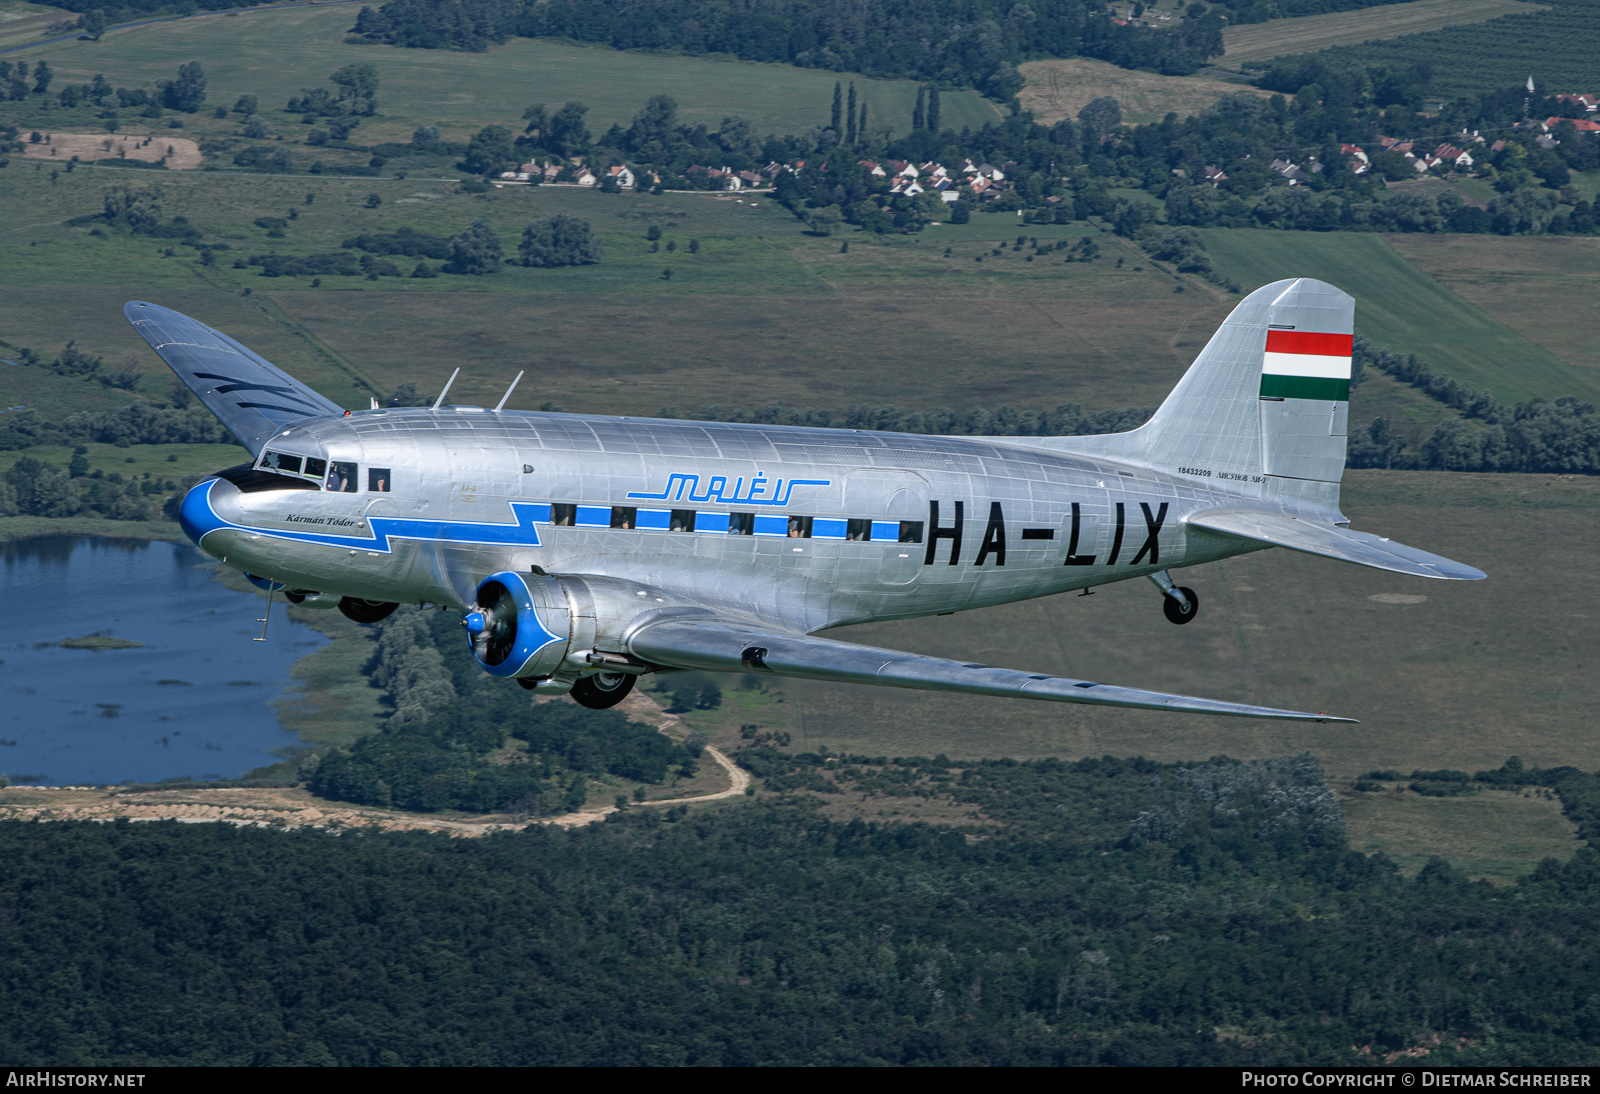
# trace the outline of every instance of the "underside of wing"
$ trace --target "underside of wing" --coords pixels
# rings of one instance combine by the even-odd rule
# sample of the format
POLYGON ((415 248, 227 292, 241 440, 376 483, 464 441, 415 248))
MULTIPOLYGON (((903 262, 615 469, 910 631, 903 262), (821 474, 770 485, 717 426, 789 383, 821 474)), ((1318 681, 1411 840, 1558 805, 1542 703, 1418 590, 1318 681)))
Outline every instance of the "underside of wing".
POLYGON ((177 375, 253 456, 269 436, 304 420, 342 414, 344 410, 233 339, 181 313, 147 302, 129 301, 124 308, 125 317, 177 375))
POLYGON ((768 629, 721 618, 669 618, 638 628, 627 641, 633 655, 658 666, 715 671, 757 672, 830 681, 1100 705, 1249 717, 1349 723, 1355 719, 1210 700, 959 662, 768 629))
POLYGON ((1242 508, 1225 508, 1205 511, 1185 517, 1185 524, 1257 542, 1407 575, 1450 580, 1481 580, 1487 576, 1480 570, 1376 535, 1356 531, 1313 519, 1295 517, 1283 513, 1242 508))

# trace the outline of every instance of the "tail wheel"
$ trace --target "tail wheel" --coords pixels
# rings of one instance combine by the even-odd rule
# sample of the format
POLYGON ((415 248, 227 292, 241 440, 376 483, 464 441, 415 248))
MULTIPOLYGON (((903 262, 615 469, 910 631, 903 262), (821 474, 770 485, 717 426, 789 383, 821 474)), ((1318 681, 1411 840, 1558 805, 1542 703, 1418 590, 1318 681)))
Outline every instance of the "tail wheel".
POLYGON ((1163 611, 1169 622, 1178 625, 1183 625, 1192 621, 1198 613, 1198 598, 1194 590, 1186 587, 1177 587, 1177 591, 1187 599, 1187 609, 1176 597, 1170 596, 1163 597, 1163 611))
POLYGON ((400 606, 395 603, 344 597, 339 602, 338 609, 345 616, 355 622, 363 624, 374 624, 388 617, 400 606))
POLYGON ((575 682, 570 694, 579 704, 592 709, 607 709, 620 703, 633 690, 635 678, 631 673, 601 673, 584 677, 575 682))

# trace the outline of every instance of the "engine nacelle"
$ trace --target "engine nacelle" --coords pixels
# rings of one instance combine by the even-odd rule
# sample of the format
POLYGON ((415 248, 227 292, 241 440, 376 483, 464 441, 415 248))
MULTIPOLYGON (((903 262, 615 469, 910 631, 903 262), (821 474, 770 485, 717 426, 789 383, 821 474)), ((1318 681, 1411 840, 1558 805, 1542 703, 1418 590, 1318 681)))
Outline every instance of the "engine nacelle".
POLYGON ((551 677, 562 666, 570 645, 572 623, 567 599, 556 580, 547 576, 504 571, 490 575, 478 586, 473 605, 463 620, 475 658, 484 671, 499 677, 551 677))

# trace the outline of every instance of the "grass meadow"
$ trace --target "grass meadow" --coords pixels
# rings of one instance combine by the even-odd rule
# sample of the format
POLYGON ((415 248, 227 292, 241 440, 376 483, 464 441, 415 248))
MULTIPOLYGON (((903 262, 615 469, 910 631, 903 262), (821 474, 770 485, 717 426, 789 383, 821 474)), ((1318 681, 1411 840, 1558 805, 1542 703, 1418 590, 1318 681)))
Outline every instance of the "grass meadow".
MULTIPOLYGON (((1520 324, 1524 335, 1406 260, 1396 246, 1411 247, 1410 237, 1387 237, 1366 233, 1330 233, 1213 229, 1201 232, 1219 270, 1249 290, 1278 278, 1309 275, 1335 284, 1356 298, 1356 332, 1379 344, 1424 357, 1433 368, 1475 388, 1486 388, 1505 403, 1573 395, 1592 401, 1600 400, 1600 374, 1556 356, 1555 347, 1583 337, 1588 319, 1582 313, 1552 316, 1542 327, 1529 322, 1520 324)), ((1551 249, 1544 253, 1581 271, 1594 266, 1590 253, 1577 248, 1568 252, 1551 249)))
MULTIPOLYGON (((115 31, 99 42, 78 41, 43 47, 25 56, 48 60, 62 81, 86 81, 102 71, 113 84, 133 86, 171 78, 179 64, 200 58, 208 75, 208 104, 231 105, 240 94, 252 93, 273 113, 304 88, 324 85, 328 74, 347 63, 372 63, 380 74, 379 117, 362 121, 360 140, 407 140, 416 125, 438 125, 448 138, 462 140, 484 124, 516 124, 528 104, 580 101, 588 106, 587 126, 598 135, 615 122, 626 126, 651 95, 667 93, 678 101, 683 122, 717 128, 726 114, 750 117, 758 132, 794 133, 809 125, 827 125, 834 82, 854 80, 870 111, 871 123, 908 131, 918 84, 781 65, 618 50, 545 40, 516 39, 479 53, 348 44, 342 40, 356 18, 353 5, 220 14, 115 31)), ((941 100, 945 126, 977 128, 1001 115, 976 92, 949 92, 941 100)))
POLYGON ((1226 27, 1223 32, 1225 52, 1222 63, 1232 66, 1254 61, 1265 61, 1280 56, 1313 52, 1335 46, 1354 45, 1452 26, 1483 22, 1503 15, 1546 10, 1547 6, 1516 0, 1413 0, 1354 11, 1274 20, 1263 23, 1226 27))
POLYGON ((1088 101, 1103 94, 1115 97, 1122 109, 1125 124, 1144 124, 1161 120, 1170 111, 1182 118, 1199 113, 1223 97, 1243 92, 1267 97, 1270 93, 1237 82, 1201 76, 1167 76, 1119 67, 1104 61, 1080 58, 1031 61, 1018 66, 1027 83, 1018 96, 1022 104, 1042 124, 1050 125, 1064 117, 1075 118, 1088 101))
POLYGON ((1405 260, 1503 325, 1536 342, 1586 375, 1600 377, 1600 342, 1594 334, 1595 299, 1600 298, 1600 238, 1560 236, 1504 237, 1489 235, 1393 235, 1386 238, 1405 260))

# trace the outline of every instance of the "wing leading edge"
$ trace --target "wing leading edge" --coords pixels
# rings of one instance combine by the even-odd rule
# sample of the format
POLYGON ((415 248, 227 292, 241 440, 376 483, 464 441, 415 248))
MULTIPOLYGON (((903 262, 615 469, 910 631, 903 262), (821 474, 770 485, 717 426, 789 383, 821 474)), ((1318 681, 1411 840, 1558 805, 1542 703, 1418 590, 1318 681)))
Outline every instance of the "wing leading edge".
POLYGON ((1280 512, 1227 508, 1200 512, 1184 518, 1186 524, 1236 537, 1402 574, 1445 580, 1483 580, 1487 574, 1475 568, 1385 538, 1314 520, 1294 517, 1280 512))
POLYGON ((303 420, 342 414, 343 409, 233 339, 179 312, 146 302, 130 301, 123 308, 127 320, 253 457, 270 435, 303 420))
POLYGON ((1351 722, 1355 719, 1218 701, 971 664, 760 628, 721 618, 669 618, 640 627, 626 641, 632 654, 662 666, 715 671, 768 672, 778 675, 852 683, 1157 710, 1323 722, 1351 722))

